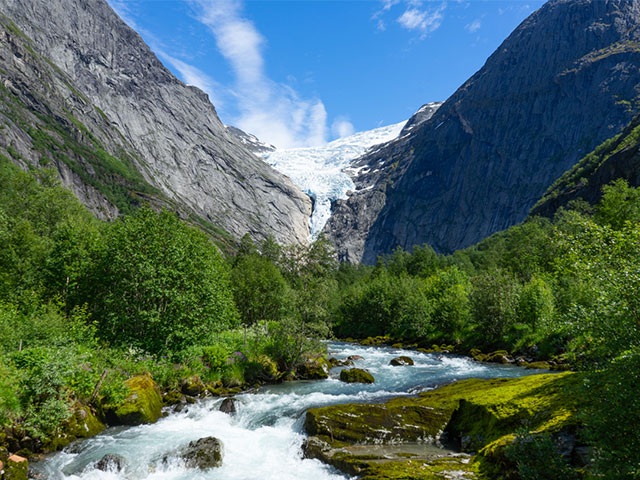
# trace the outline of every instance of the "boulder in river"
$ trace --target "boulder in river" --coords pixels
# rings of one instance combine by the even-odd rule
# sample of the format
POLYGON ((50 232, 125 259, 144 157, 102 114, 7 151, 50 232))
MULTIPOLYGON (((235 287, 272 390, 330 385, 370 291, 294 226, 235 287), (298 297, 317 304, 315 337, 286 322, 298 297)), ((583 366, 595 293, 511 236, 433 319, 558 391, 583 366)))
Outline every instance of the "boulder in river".
POLYGON ((409 366, 414 365, 414 361, 409 357, 407 356, 400 356, 396 358, 395 358, 390 361, 390 365, 395 366, 409 366))
POLYGON ((233 397, 226 397, 222 402, 220 406, 220 411, 231 415, 236 413, 235 400, 233 397))
POLYGON ((214 437, 205 437, 196 441, 192 441, 184 450, 180 456, 186 461, 187 468, 198 468, 204 470, 222 466, 223 450, 223 445, 221 441, 214 437))
POLYGON ((125 463, 124 459, 120 456, 115 454, 106 454, 97 462, 96 467, 99 470, 107 472, 116 473, 122 471, 125 463))
POLYGON ((363 369, 352 368, 340 371, 340 380, 347 383, 363 383, 370 384, 375 382, 374 377, 367 371, 363 369))
POLYGON ((347 357, 347 360, 355 361, 360 360, 364 360, 364 357, 363 357, 359 355, 352 355, 347 357))

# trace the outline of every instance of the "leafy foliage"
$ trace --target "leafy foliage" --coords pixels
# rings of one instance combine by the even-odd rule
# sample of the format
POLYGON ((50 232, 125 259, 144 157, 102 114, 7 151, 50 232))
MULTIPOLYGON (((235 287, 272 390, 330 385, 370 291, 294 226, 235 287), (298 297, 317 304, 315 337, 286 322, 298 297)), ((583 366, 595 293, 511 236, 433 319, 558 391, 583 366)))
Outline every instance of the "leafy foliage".
POLYGON ((155 354, 176 350, 212 338, 213 333, 234 326, 236 315, 230 288, 227 268, 221 256, 209 240, 199 231, 182 223, 174 214, 168 212, 156 213, 148 209, 140 209, 136 214, 114 223, 105 235, 104 245, 99 254, 94 269, 91 273, 92 280, 89 291, 93 300, 90 309, 97 323, 99 335, 113 345, 130 345, 155 354))

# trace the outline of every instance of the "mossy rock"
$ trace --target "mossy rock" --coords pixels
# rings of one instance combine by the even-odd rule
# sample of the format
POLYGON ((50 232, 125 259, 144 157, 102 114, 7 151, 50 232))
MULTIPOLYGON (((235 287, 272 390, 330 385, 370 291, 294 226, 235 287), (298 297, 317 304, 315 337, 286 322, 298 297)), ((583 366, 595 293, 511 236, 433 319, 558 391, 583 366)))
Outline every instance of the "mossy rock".
POLYGON ((125 381, 125 385, 128 389, 130 393, 124 401, 117 405, 109 405, 105 406, 105 412, 108 422, 113 425, 136 425, 154 423, 161 417, 162 399, 159 388, 150 376, 146 375, 140 375, 132 377, 125 381))
POLYGON ((244 373, 245 381, 249 383, 255 383, 274 382, 279 378, 280 373, 276 364, 272 359, 265 355, 261 355, 255 360, 247 362, 244 373))
POLYGON ((186 402, 185 397, 180 391, 175 389, 168 391, 163 394, 163 400, 164 404, 169 406, 184 403, 186 402))
POLYGON ((471 480, 477 477, 477 467, 466 458, 454 457, 444 457, 439 459, 427 462, 420 460, 414 460, 373 463, 369 465, 360 477, 360 480, 441 480, 458 479, 471 480))
POLYGON ((486 356, 484 361, 487 362, 505 364, 510 364, 515 362, 510 356, 507 351, 503 350, 492 352, 486 356))
POLYGON ((580 380, 578 375, 570 373, 534 375, 518 378, 484 380, 480 379, 463 380, 431 391, 421 393, 417 398, 396 398, 381 404, 344 404, 308 410, 305 423, 307 433, 336 441, 351 443, 365 443, 372 440, 382 443, 396 443, 419 441, 436 441, 445 427, 450 437, 459 442, 461 438, 467 436, 480 439, 474 442, 473 447, 479 448, 522 427, 526 427, 537 432, 557 431, 569 425, 577 425, 577 400, 572 391, 580 380))
POLYGON ((524 365, 526 369, 539 369, 552 370, 552 365, 547 362, 543 361, 540 361, 536 362, 531 362, 527 363, 524 365))
POLYGON ((206 388, 200 377, 198 375, 194 375, 182 380, 180 387, 183 394, 195 397, 199 396, 206 392, 206 388))
POLYGON ((72 414, 64 423, 60 429, 60 433, 55 436, 44 441, 44 451, 54 451, 62 449, 74 440, 93 437, 103 431, 106 427, 97 417, 90 407, 76 402, 72 407, 72 414))
POLYGON ((9 456, 5 465, 4 466, 4 473, 2 476, 2 480, 27 480, 28 476, 28 467, 29 463, 27 459, 23 457, 16 455, 9 456))
POLYGON ((308 434, 318 436, 324 439, 329 439, 332 446, 340 446, 335 442, 345 442, 351 444, 425 442, 436 442, 449 418, 443 411, 418 404, 411 399, 399 398, 383 404, 349 404, 310 409, 306 412, 305 429, 308 434))
POLYGON ((328 361, 331 368, 345 366, 353 366, 354 364, 353 360, 347 359, 338 359, 334 357, 330 357, 328 361))
POLYGON ((325 358, 321 357, 306 357, 302 364, 298 365, 295 372, 297 378, 310 380, 317 379, 324 379, 328 378, 331 366, 325 358))
POLYGON ((190 443, 184 450, 181 455, 188 468, 198 468, 202 470, 206 470, 222 466, 224 448, 222 442, 218 439, 214 437, 206 437, 190 443))
POLYGON ((340 380, 347 383, 360 383, 371 384, 375 382, 374 377, 367 371, 362 369, 354 368, 349 369, 345 369, 340 372, 340 380))

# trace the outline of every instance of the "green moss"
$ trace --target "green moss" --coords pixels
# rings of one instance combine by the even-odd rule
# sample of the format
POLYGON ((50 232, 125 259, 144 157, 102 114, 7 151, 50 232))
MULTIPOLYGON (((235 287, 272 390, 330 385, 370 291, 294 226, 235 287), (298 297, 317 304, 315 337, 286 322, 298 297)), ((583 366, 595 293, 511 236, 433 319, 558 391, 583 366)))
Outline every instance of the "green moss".
POLYGON ((323 357, 306 357, 302 364, 301 364, 296 367, 295 374, 298 379, 323 379, 328 378, 331 366, 327 360, 323 357))
POLYGON ((22 457, 15 455, 13 455, 8 458, 6 465, 4 467, 4 473, 2 477, 3 480, 27 480, 28 476, 28 460, 22 457))
POLYGON ((318 435, 326 437, 332 446, 337 446, 336 441, 359 444, 372 443, 397 443, 436 440, 447 422, 449 417, 441 410, 418 404, 415 399, 396 399, 384 404, 348 404, 311 409, 306 412, 305 429, 311 435, 318 435))
POLYGON ((96 435, 105 429, 105 425, 100 421, 88 406, 77 403, 72 406, 72 414, 60 428, 60 433, 46 442, 44 450, 49 451, 55 451, 63 448, 74 440, 82 438, 88 438, 96 435))
POLYGON ((105 406, 105 413, 109 423, 117 425, 135 425, 153 423, 161 417, 162 399, 158 386, 149 375, 140 375, 131 378, 125 381, 125 385, 129 390, 129 394, 122 404, 105 406))
POLYGON ((374 377, 367 371, 362 369, 354 368, 345 369, 340 372, 340 380, 347 383, 360 383, 371 384, 375 382, 374 377))
POLYGON ((476 465, 458 457, 444 457, 437 460, 426 462, 419 460, 412 460, 396 462, 387 462, 369 465, 361 477, 361 480, 439 480, 453 478, 463 478, 469 480, 475 477, 477 470, 476 465))
POLYGON ((395 398, 383 404, 350 404, 311 409, 307 412, 305 428, 308 433, 327 445, 326 449, 335 449, 316 457, 328 462, 347 473, 361 475, 361 479, 426 478, 442 478, 444 471, 483 472, 498 471, 507 465, 506 447, 512 443, 515 433, 525 429, 532 434, 551 433, 574 429, 579 426, 577 398, 573 393, 582 379, 580 375, 572 373, 535 375, 519 378, 482 380, 474 379, 461 381, 421 394, 416 398, 395 398), (345 447, 356 444, 399 444, 411 442, 437 442, 444 431, 450 443, 458 443, 465 451, 478 452, 475 463, 467 464, 458 459, 423 460, 414 458, 409 461, 372 460, 348 452, 345 447), (462 464, 457 466, 448 464, 451 460, 462 464))

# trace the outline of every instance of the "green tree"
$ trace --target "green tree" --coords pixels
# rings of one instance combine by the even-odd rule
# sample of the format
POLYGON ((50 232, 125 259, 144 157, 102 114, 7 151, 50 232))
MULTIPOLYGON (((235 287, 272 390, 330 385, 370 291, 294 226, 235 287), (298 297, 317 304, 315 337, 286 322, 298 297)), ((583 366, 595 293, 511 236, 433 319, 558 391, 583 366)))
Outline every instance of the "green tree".
POLYGON ((432 309, 431 322, 440 340, 460 342, 465 327, 470 319, 470 308, 469 295, 471 288, 471 283, 466 274, 454 266, 440 271, 426 280, 426 294, 431 300, 432 309))
POLYGON ((231 273, 231 280, 235 302, 240 314, 242 323, 245 328, 245 345, 246 343, 246 333, 248 328, 260 322, 264 322, 265 333, 269 322, 279 320, 283 315, 286 305, 287 298, 286 291, 288 287, 280 271, 269 259, 262 257, 256 253, 239 256, 236 261, 231 273))
POLYGON ((234 325, 237 319, 227 268, 218 250, 204 234, 180 221, 174 214, 165 211, 160 213, 144 208, 132 216, 124 218, 111 225, 104 238, 104 244, 91 279, 93 288, 87 301, 99 328, 98 334, 113 344, 135 346, 154 354, 181 349, 193 343, 211 341, 213 333, 234 325))
POLYGON ((603 195, 601 200, 595 209, 594 219, 599 223, 603 225, 608 225, 615 229, 622 229, 626 220, 635 223, 640 222, 640 188, 629 187, 628 183, 623 179, 619 179, 603 187, 602 191, 603 195))
POLYGON ((520 291, 519 284, 512 274, 504 270, 491 270, 473 279, 473 286, 470 298, 476 339, 479 345, 492 348, 503 347, 510 347, 507 342, 507 336, 517 320, 516 310, 520 291))
POLYGON ((558 239, 561 254, 557 260, 557 269, 564 275, 573 275, 580 286, 587 291, 576 297, 582 302, 575 301, 568 308, 564 317, 574 328, 574 349, 583 361, 600 363, 616 357, 625 351, 640 348, 640 256, 640 225, 627 222, 618 230, 606 225, 599 225, 591 220, 577 216, 569 233, 559 232, 558 239))

